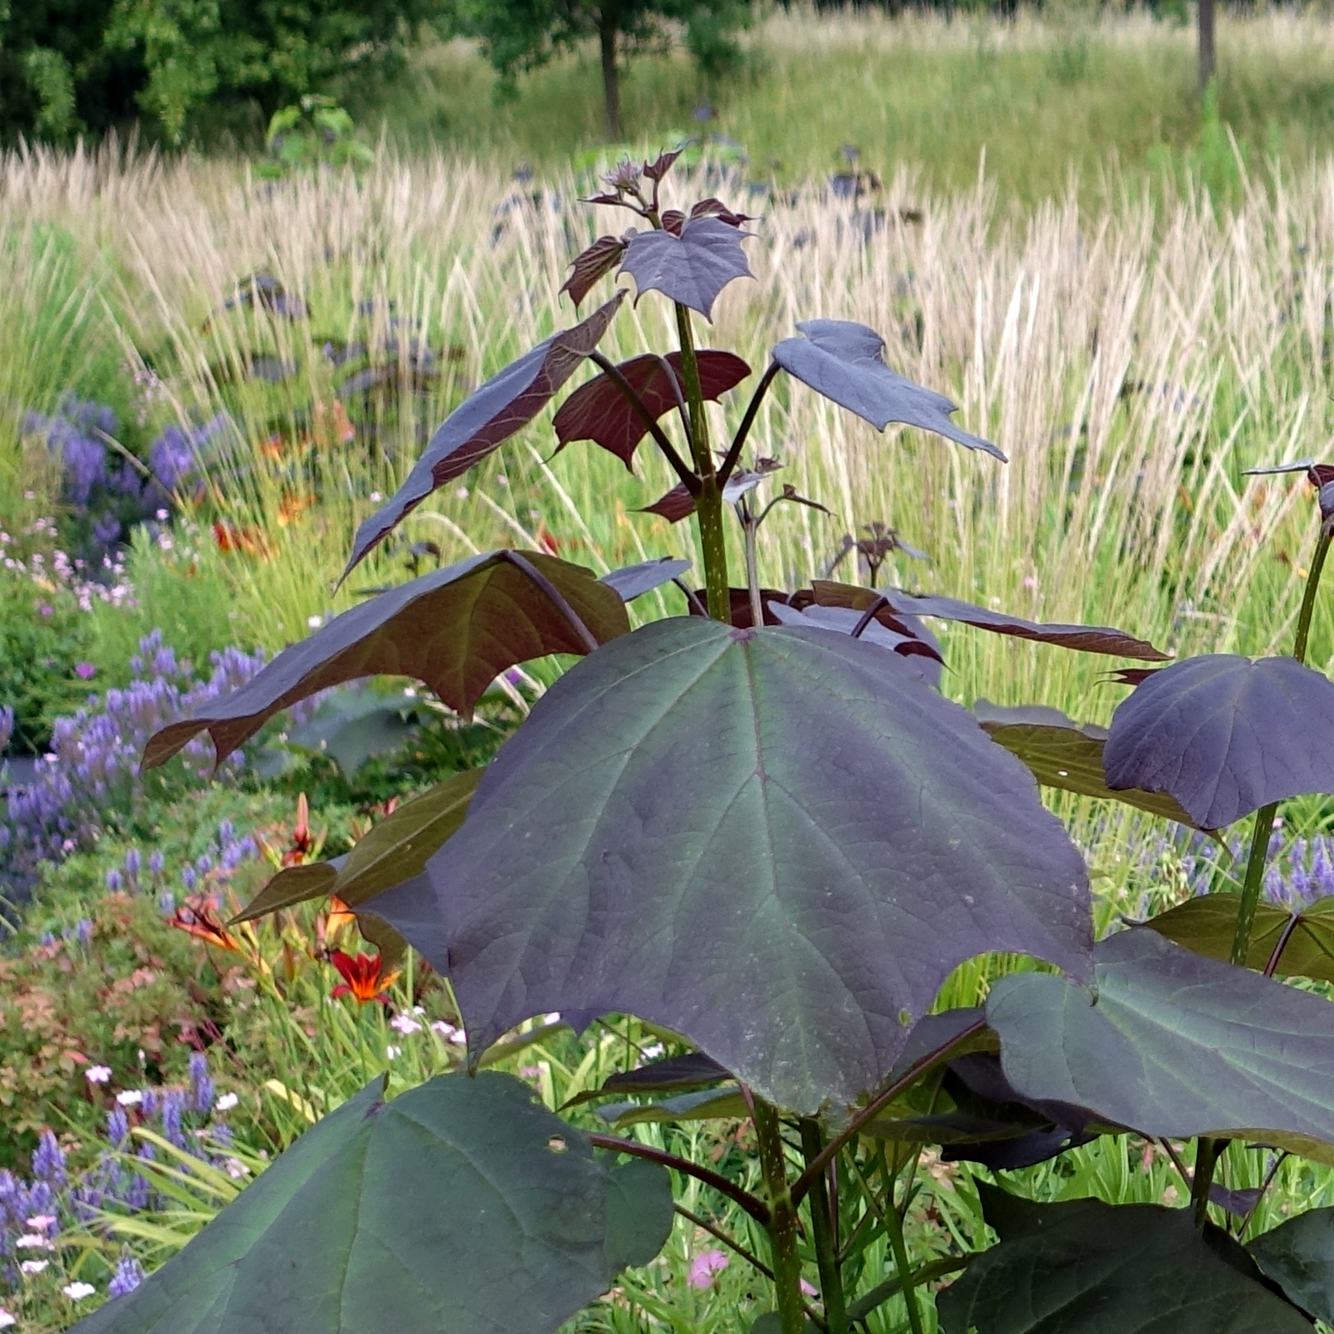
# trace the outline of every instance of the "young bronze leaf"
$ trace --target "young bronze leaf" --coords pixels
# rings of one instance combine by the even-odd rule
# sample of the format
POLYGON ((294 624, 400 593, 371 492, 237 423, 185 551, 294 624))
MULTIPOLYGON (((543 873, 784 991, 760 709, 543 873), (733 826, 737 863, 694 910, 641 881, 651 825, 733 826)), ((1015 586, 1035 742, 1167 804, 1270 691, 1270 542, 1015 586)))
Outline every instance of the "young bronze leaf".
POLYGON ((613 589, 627 603, 683 575, 690 567, 689 560, 667 557, 663 557, 612 571, 600 577, 600 581, 613 589))
MULTIPOLYGON (((1257 904, 1246 967, 1263 971, 1280 941, 1283 946, 1274 969, 1278 976, 1301 976, 1334 983, 1334 898, 1327 897, 1291 910, 1263 901, 1257 904)), ((1235 894, 1219 893, 1195 897, 1143 923, 1181 946, 1212 958, 1230 960, 1239 900, 1235 894)))
POLYGON ((373 827, 346 856, 330 861, 289 868, 280 871, 232 922, 245 922, 302 902, 335 896, 354 909, 380 893, 421 873, 427 860, 462 823, 482 771, 476 770, 456 774, 404 803, 373 827))
POLYGON ((685 220, 678 235, 665 229, 639 232, 630 237, 621 271, 633 276, 640 295, 653 289, 711 319, 712 306, 723 288, 735 278, 752 277, 741 242, 747 234, 711 215, 685 220))
POLYGON ((937 1304, 942 1334, 1166 1334, 1308 1334, 1311 1326, 1301 1313, 1265 1284, 1258 1268, 1236 1241, 1211 1224, 1203 1234, 1193 1226, 1190 1211, 1151 1205, 1112 1206, 1091 1198, 1044 1205, 1019 1200, 1003 1208, 989 1203, 991 1195, 1004 1193, 983 1183, 986 1220, 1000 1232, 1001 1243, 973 1260, 963 1275, 941 1294, 937 1304))
POLYGON ((358 528, 343 579, 387 534, 436 489, 467 471, 537 415, 602 339, 625 294, 620 292, 576 326, 555 334, 481 385, 437 428, 426 449, 396 493, 358 528))
POLYGON ((901 615, 928 616, 963 623, 975 628, 1079 651, 1153 661, 1169 657, 1149 643, 1114 628, 1054 623, 1037 623, 945 596, 911 594, 898 589, 873 590, 816 579, 812 584, 815 600, 822 605, 849 606, 865 605, 877 595, 885 597, 893 611, 901 615))
MULTIPOLYGON (((732 587, 728 591, 729 595, 730 623, 734 628, 747 628, 753 625, 749 589, 732 587)), ((782 590, 761 587, 760 596, 764 625, 775 626, 782 624, 775 609, 778 603, 786 604, 790 602, 790 595, 782 590)), ((694 589, 694 601, 689 608, 689 616, 704 615, 704 605, 706 598, 706 589, 694 589)))
POLYGON ((568 291, 576 308, 598 280, 613 269, 619 262, 626 247, 626 239, 605 234, 595 241, 572 261, 570 275, 561 289, 562 293, 568 291))
POLYGON ((910 381, 888 368, 883 359, 884 340, 871 328, 851 321, 819 319, 798 322, 797 327, 803 336, 786 339, 773 348, 772 357, 786 371, 827 398, 859 416, 881 430, 894 421, 938 434, 970 449, 981 450, 1005 462, 1005 456, 993 443, 964 431, 949 420, 958 407, 947 398, 910 381))
POLYGON ((716 197, 710 197, 699 201, 692 206, 689 217, 694 218, 709 216, 715 217, 729 225, 740 228, 746 223, 755 220, 752 216, 732 211, 716 197))
MULTIPOLYGON (((630 470, 636 448, 649 429, 615 383, 605 372, 576 389, 556 413, 552 423, 561 447, 573 441, 591 440, 618 457, 630 470)), ((618 368, 656 420, 677 407, 677 398, 662 360, 666 360, 678 384, 683 384, 680 352, 672 352, 662 359, 646 354, 621 363, 618 368)), ((747 362, 728 352, 703 349, 697 355, 703 397, 715 401, 751 373, 747 362)))
POLYGON ((1334 1322, 1334 1208, 1325 1207, 1301 1213, 1251 1241, 1247 1249, 1265 1276, 1278 1285, 1289 1299, 1314 1318, 1329 1323, 1334 1322))
POLYGON ((979 699, 973 710, 985 732, 1024 763, 1041 785, 1087 796, 1115 800, 1194 828, 1191 818, 1172 796, 1135 789, 1114 790, 1108 786, 1103 759, 1107 731, 1095 725, 1075 723, 1057 709, 1040 706, 1004 708, 979 699))
MULTIPOLYGON (((655 514, 674 524, 688 517, 696 511, 697 499, 682 482, 651 505, 644 507, 640 512, 655 514)), ((737 469, 722 486, 722 498, 725 503, 734 505, 768 478, 775 469, 770 468, 756 471, 737 469)))
POLYGON ((271 1334, 446 1330, 453 1334, 495 1334, 498 1330, 551 1331, 611 1286, 623 1266, 652 1259, 671 1231, 672 1207, 667 1172, 653 1164, 638 1163, 628 1190, 618 1168, 597 1156, 583 1134, 544 1109, 527 1086, 507 1074, 443 1075, 385 1102, 383 1078, 376 1080, 307 1132, 192 1241, 131 1293, 112 1300, 76 1327, 83 1334, 240 1334, 271 1334))
POLYGON ((558 681, 487 770, 463 827, 426 866, 431 894, 394 890, 376 900, 376 910, 435 965, 448 968, 475 1051, 535 1012, 631 1013, 680 1033, 766 1099, 802 1113, 853 1100, 892 1067, 953 966, 978 953, 1003 949, 1033 954, 1085 975, 1090 931, 1087 871, 1058 822, 1042 808, 1028 771, 985 738, 969 715, 931 690, 893 655, 843 636, 803 629, 739 630, 700 617, 658 621, 605 647, 558 681))
POLYGON ((1154 1138, 1184 1139, 1200 1135, 1244 1137, 1277 1145, 1325 1162, 1334 1162, 1334 1003, 1250 971, 1185 950, 1153 931, 1137 927, 1114 935, 1095 946, 1094 995, 1057 977, 1031 973, 1004 977, 994 985, 987 1002, 987 1021, 1000 1038, 1002 1063, 1008 1081, 1027 1100, 1062 1102, 1088 1108, 1101 1123, 1122 1125, 1154 1138))
POLYGON ((1256 660, 1224 654, 1191 658, 1162 669, 1141 682, 1114 712, 1104 755, 1108 784, 1115 789, 1134 787, 1172 795, 1202 830, 1220 829, 1271 802, 1306 793, 1334 793, 1334 683, 1288 656, 1256 660))
MULTIPOLYGON (((211 734, 219 763, 279 711, 330 686, 373 674, 408 676, 422 681, 453 709, 466 714, 500 673, 516 664, 553 653, 583 654, 589 649, 578 629, 505 551, 477 555, 388 590, 344 612, 303 641, 284 650, 246 685, 209 705, 207 711, 163 727, 148 740, 143 762, 147 769, 165 762, 202 731, 211 734)), ((596 641, 604 642, 629 630, 628 614, 618 593, 586 570, 541 552, 521 554, 564 598, 596 641)))

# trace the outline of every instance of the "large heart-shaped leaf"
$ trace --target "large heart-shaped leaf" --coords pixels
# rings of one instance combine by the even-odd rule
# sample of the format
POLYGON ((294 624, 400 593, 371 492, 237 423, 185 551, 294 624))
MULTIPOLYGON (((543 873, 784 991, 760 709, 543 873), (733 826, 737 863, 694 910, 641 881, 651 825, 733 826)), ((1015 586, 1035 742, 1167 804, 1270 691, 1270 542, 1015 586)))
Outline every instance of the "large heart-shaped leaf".
POLYGON ((912 594, 896 589, 871 590, 817 579, 811 586, 815 599, 821 605, 844 606, 864 606, 877 597, 884 597, 891 611, 899 615, 924 616, 960 622, 986 631, 1085 652, 1146 660, 1165 660, 1168 656, 1147 642, 1115 628, 1057 623, 1038 623, 945 596, 912 594))
POLYGON ((374 905, 432 964, 449 971, 475 1051, 529 1015, 553 1008, 586 1021, 607 1010, 635 1014, 681 1033, 763 1096, 782 1106, 812 1114, 830 1099, 849 1103, 891 1068, 946 975, 962 960, 993 949, 1033 953, 1083 976, 1090 929, 1086 868, 1057 821, 1042 808, 1029 773, 891 654, 844 636, 802 629, 737 630, 699 617, 657 622, 600 650, 561 679, 489 767, 462 828, 427 865, 432 894, 392 890, 374 905))
POLYGON ((1041 785, 1088 796, 1115 800, 1189 826, 1193 823, 1182 807, 1171 796, 1134 789, 1113 790, 1107 784, 1103 759, 1107 731, 1095 725, 1075 723, 1058 710, 1041 706, 1001 707, 980 699, 973 708, 979 722, 991 738, 1011 752, 1028 767, 1041 785))
POLYGON ((357 908, 376 895, 420 874, 430 856, 461 826, 481 774, 480 770, 456 774, 398 807, 362 837, 346 856, 330 861, 287 868, 279 872, 233 921, 246 922, 300 903, 335 895, 350 908, 357 908))
POLYGON ((283 651, 247 684, 210 705, 206 711, 158 730, 146 745, 143 763, 150 768, 165 762, 203 730, 211 734, 219 763, 277 712, 330 686, 376 673, 418 678, 454 710, 467 714, 499 673, 521 662, 554 653, 586 654, 589 646, 565 612, 522 566, 527 564, 566 602, 597 642, 604 642, 630 629, 622 597, 586 570, 542 553, 491 552, 475 556, 385 591, 341 614, 305 640, 283 651))
POLYGON ((304 1135, 173 1259, 129 1295, 114 1300, 76 1327, 83 1334, 238 1334, 362 1334, 376 1329, 471 1334, 550 1331, 610 1286, 621 1267, 650 1260, 670 1231, 672 1212, 668 1175, 646 1163, 619 1170, 596 1158, 583 1136, 538 1105, 529 1088, 507 1075, 438 1077, 387 1102, 377 1080, 304 1135))
MULTIPOLYGON (((561 447, 578 440, 591 440, 616 456, 631 470, 635 450, 649 429, 612 377, 604 372, 572 392, 556 413, 552 423, 561 447)), ((677 407, 678 399, 672 384, 684 385, 680 352, 672 352, 664 358, 649 354, 620 363, 618 369, 655 420, 677 407)), ((751 374, 747 362, 729 352, 706 349, 696 353, 702 393, 705 398, 715 401, 751 374)))
POLYGON ((1207 655, 1182 661, 1146 677, 1114 712, 1104 755, 1108 784, 1114 788, 1134 787, 1167 793, 1177 800, 1201 829, 1221 829, 1266 804, 1305 793, 1334 793, 1334 683, 1288 656, 1255 660, 1235 655, 1207 655))
POLYGON ((1001 1233, 1001 1243, 973 1260, 964 1274, 937 1299, 942 1334, 1122 1334, 1309 1334, 1310 1327, 1301 1313, 1268 1288, 1246 1252, 1224 1232, 1211 1226, 1203 1234, 1193 1226, 1189 1211, 1148 1205, 1111 1206, 1092 1198, 1042 1206, 1020 1201, 1000 1206, 991 1197, 1005 1193, 980 1184, 987 1221, 1001 1233))
MULTIPOLYGON (((1334 983, 1334 897, 1326 897, 1291 911, 1263 901, 1256 906, 1246 967, 1264 971, 1278 945, 1283 944, 1273 971, 1282 976, 1302 976, 1334 983)), ((1230 960, 1240 900, 1235 894, 1222 893, 1198 896, 1143 923, 1191 951, 1217 959, 1230 960)))
POLYGON ((944 396, 916 384, 888 368, 883 359, 885 339, 865 325, 843 320, 817 319, 798 322, 797 328, 803 336, 786 339, 773 348, 772 357, 783 369, 819 393, 882 430, 893 421, 933 432, 973 450, 981 450, 1005 462, 1005 455, 991 442, 966 432, 949 420, 958 407, 944 396))
POLYGON ((1247 1248, 1262 1272, 1280 1287, 1288 1298, 1313 1317, 1334 1324, 1334 1208, 1320 1208, 1303 1213, 1254 1239, 1247 1248))
POLYGON ((1095 946, 1094 1002, 1088 992, 1057 977, 1032 973, 1007 976, 996 983, 987 1002, 987 1021, 1000 1038, 1002 1066, 1010 1083, 1024 1099, 1083 1106, 1101 1123, 1125 1126, 1152 1137, 1181 1138, 1213 1134, 1264 1140, 1331 1163, 1334 1157, 1334 1003, 1252 972, 1187 951, 1153 931, 1137 928, 1110 937, 1095 946))
POLYGON ((713 304, 724 287, 735 278, 752 277, 741 241, 748 234, 712 215, 685 220, 678 233, 664 229, 641 231, 629 237, 621 272, 631 274, 641 294, 656 289, 673 301, 697 311, 710 320, 713 304))
POLYGON ((625 294, 620 292, 576 326, 556 333, 481 385, 439 427, 407 478, 387 502, 359 526, 343 578, 411 511, 442 485, 466 472, 537 415, 602 339, 625 294))

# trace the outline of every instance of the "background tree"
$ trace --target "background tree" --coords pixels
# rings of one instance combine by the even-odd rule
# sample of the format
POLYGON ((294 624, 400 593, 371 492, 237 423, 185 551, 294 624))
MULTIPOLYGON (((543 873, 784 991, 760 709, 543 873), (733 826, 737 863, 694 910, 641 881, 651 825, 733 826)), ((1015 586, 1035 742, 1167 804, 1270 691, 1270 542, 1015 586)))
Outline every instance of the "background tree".
POLYGON ((736 33, 750 21, 751 0, 457 0, 455 20, 458 32, 479 39, 489 60, 508 83, 521 73, 539 66, 566 47, 596 38, 598 43, 604 94, 605 122, 607 136, 615 141, 623 136, 620 90, 621 58, 627 52, 668 38, 673 20, 680 24, 686 46, 706 75, 718 75, 737 59, 736 33))
POLYGON ((143 115, 149 128, 170 141, 179 141, 206 106, 213 118, 227 106, 257 105, 265 120, 277 109, 340 79, 382 73, 397 60, 420 23, 439 14, 441 0, 288 0, 282 5, 257 0, 0 0, 0 140, 26 136, 61 140, 82 132, 99 133, 143 115))

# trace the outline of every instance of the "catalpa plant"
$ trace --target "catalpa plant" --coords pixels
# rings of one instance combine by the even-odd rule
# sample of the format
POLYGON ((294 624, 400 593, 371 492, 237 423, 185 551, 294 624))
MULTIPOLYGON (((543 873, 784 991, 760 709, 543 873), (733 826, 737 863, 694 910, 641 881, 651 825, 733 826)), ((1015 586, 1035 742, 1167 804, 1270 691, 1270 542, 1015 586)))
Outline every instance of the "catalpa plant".
MULTIPOLYGON (((968 1332, 1279 1334, 1334 1317, 1334 1210, 1310 1211, 1243 1245, 1213 1174, 1230 1141, 1334 1163, 1334 1003, 1275 976, 1329 976, 1330 900, 1283 913, 1258 902, 1276 804, 1299 793, 1334 792, 1334 686, 1302 661, 1329 530, 1321 528, 1292 657, 1215 655, 1172 662, 1147 641, 1115 628, 1034 622, 955 599, 818 579, 796 590, 764 585, 754 535, 776 504, 819 502, 782 487, 750 437, 763 397, 782 374, 879 428, 901 422, 977 453, 981 467, 1005 462, 1000 449, 954 424, 952 402, 891 370, 873 329, 832 317, 807 320, 774 347, 729 440, 714 442, 707 407, 754 375, 742 358, 695 342, 724 288, 747 274, 748 220, 714 198, 671 210, 658 197, 675 153, 653 163, 619 168, 596 201, 635 221, 577 256, 565 289, 577 306, 613 273, 674 308, 677 346, 615 364, 597 350, 629 292, 621 290, 478 387, 442 424, 402 486, 355 534, 349 571, 437 489, 500 448, 581 372, 591 372, 553 416, 557 448, 588 440, 634 467, 641 446, 660 450, 677 484, 648 508, 696 527, 702 589, 672 557, 601 576, 540 550, 479 553, 370 598, 284 652, 241 689, 153 736, 144 763, 158 765, 206 732, 221 762, 274 714, 332 685, 378 673, 415 677, 462 715, 508 667, 551 654, 578 658, 483 772, 459 774, 394 811, 342 861, 281 872, 242 917, 336 893, 387 952, 412 947, 451 982, 468 1035, 471 1067, 396 1095, 379 1080, 316 1126, 158 1274, 78 1327, 96 1331, 551 1331, 664 1246, 674 1214, 670 1169, 719 1192, 769 1238, 766 1258, 728 1237, 770 1297, 735 1327, 845 1334, 894 1301, 914 1331, 968 1332), (1187 1207, 1115 1206, 1090 1198, 1045 1207, 996 1187, 981 1187, 984 1216, 1000 1240, 976 1255, 912 1257, 902 1231, 922 1146, 999 1171, 1035 1165, 1100 1136, 1129 1132, 1160 1142, 1196 1140, 1187 1207), (1206 833, 1255 817, 1241 895, 1210 895, 1095 942, 1085 861, 1039 795, 1039 784, 1111 800, 1206 833), (1044 707, 963 709, 938 692, 942 654, 929 620, 1129 662, 1116 675, 1130 690, 1105 731, 1044 707), (580 1033, 601 1016, 632 1016, 679 1040, 666 1058, 612 1075, 598 1091, 609 1131, 588 1134, 546 1109, 518 1079, 481 1069, 501 1035, 550 1010, 580 1033), (762 1189, 616 1132, 636 1123, 715 1118, 748 1123, 762 1189), (941 983, 962 962, 1000 950, 1047 964, 1001 977, 980 1009, 935 1011, 941 983), (675 581, 687 614, 632 628, 626 603, 675 581), (734 581, 724 521, 739 519, 746 567, 734 581)), ((878 525, 850 543, 876 568, 899 539, 878 525)))

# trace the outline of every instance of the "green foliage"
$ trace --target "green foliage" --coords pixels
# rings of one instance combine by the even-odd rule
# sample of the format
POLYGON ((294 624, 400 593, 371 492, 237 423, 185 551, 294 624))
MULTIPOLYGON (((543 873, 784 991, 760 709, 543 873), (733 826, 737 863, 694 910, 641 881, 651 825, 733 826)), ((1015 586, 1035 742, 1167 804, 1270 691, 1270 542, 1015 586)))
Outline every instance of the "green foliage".
POLYGON ((298 103, 279 109, 270 119, 266 139, 271 161, 261 164, 260 173, 273 178, 285 176, 294 171, 322 167, 363 167, 373 160, 374 154, 370 147, 356 137, 356 126, 350 114, 332 98, 318 94, 307 94, 298 103))
MULTIPOLYGON (((14 727, 9 749, 12 754, 37 755, 45 750, 55 717, 70 712, 96 684, 95 679, 83 679, 75 669, 89 658, 90 639, 87 615, 81 611, 74 594, 48 574, 38 579, 0 567, 0 707, 8 707, 14 712, 14 727)), ((14 546, 0 542, 0 553, 9 554, 14 546)))
POLYGON ((0 8, 0 137, 35 136, 64 140, 77 133, 106 131, 142 114, 167 141, 177 142, 221 109, 256 102, 266 116, 337 79, 381 76, 391 70, 417 25, 436 15, 439 6, 431 0, 306 0, 278 5, 256 0, 91 0, 71 8, 57 0, 35 0, 0 8))
POLYGON ((190 1048, 184 1042, 225 1015, 225 977, 211 967, 201 967, 201 949, 185 935, 169 927, 152 897, 112 892, 80 904, 84 928, 67 913, 39 912, 33 916, 53 929, 51 943, 40 943, 34 930, 21 948, 0 956, 0 985, 6 1001, 0 1009, 0 1108, 8 1131, 0 1144, 0 1166, 19 1167, 43 1127, 73 1126, 92 1133, 103 1118, 96 1087, 84 1077, 89 1066, 106 1065, 124 1082, 170 1082, 184 1077, 190 1048))
POLYGON ((613 139, 621 134, 617 66, 619 55, 663 45, 668 21, 682 24, 686 47, 705 78, 716 79, 735 70, 741 60, 735 34, 750 22, 751 0, 456 0, 455 23, 458 32, 479 39, 487 56, 502 77, 501 91, 513 93, 516 76, 544 65, 558 52, 590 39, 599 41, 602 57, 607 129, 613 139))

